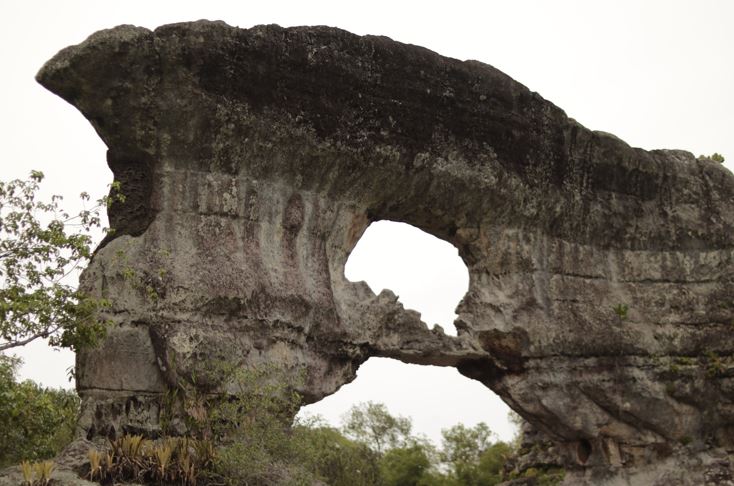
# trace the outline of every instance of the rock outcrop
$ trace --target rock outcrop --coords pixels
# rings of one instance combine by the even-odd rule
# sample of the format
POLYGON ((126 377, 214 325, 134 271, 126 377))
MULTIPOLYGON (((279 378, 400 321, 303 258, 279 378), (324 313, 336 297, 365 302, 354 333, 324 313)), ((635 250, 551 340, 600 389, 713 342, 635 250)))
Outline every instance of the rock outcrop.
POLYGON ((165 392, 184 383, 205 392, 228 389, 224 367, 252 367, 270 363, 305 377, 298 387, 308 402, 321 399, 353 379, 360 364, 373 355, 411 363, 452 366, 489 387, 546 436, 569 471, 568 484, 688 484, 732 484, 728 454, 734 447, 734 259, 734 176, 720 164, 680 151, 635 149, 612 135, 588 130, 551 103, 487 64, 449 59, 423 48, 326 27, 237 29, 216 21, 164 25, 154 31, 125 25, 97 33, 84 42, 59 52, 37 75, 40 83, 78 108, 108 146, 108 163, 128 200, 109 210, 114 234, 103 242, 81 281, 86 290, 113 302, 105 316, 115 323, 102 347, 78 354, 77 385, 83 400, 82 426, 88 438, 120 431, 157 433, 165 392), (364 283, 353 283, 343 277, 346 258, 371 220, 403 221, 454 244, 469 269, 471 286, 458 308, 457 338, 427 327, 416 312, 405 310, 389 290, 375 296, 364 283))

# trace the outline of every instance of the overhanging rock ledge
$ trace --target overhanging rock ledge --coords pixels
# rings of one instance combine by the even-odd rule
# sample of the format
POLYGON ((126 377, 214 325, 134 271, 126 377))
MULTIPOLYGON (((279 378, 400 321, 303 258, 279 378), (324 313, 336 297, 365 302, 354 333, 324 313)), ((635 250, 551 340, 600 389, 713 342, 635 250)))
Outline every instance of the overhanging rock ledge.
POLYGON ((221 365, 249 368, 269 363, 306 376, 300 390, 309 401, 319 400, 353 379, 358 366, 370 356, 387 356, 411 363, 451 366, 491 388, 552 442, 568 472, 566 484, 731 484, 734 440, 733 269, 734 177, 722 165, 681 151, 637 149, 610 135, 586 129, 545 99, 485 63, 449 59, 423 48, 331 28, 261 26, 242 30, 217 21, 165 25, 153 31, 128 25, 98 32, 82 43, 59 52, 37 75, 40 83, 78 108, 108 146, 108 163, 129 201, 109 210, 114 236, 104 241, 82 279, 84 289, 113 301, 105 316, 116 323, 100 348, 78 354, 77 385, 83 400, 82 430, 90 437, 123 431, 157 433, 161 401, 167 390, 185 383, 204 391, 227 390, 226 374, 211 372, 221 365), (382 219, 406 222, 456 245, 470 272, 470 288, 458 308, 457 338, 427 327, 416 312, 404 310, 389 290, 375 296, 365 284, 346 281, 343 264, 369 222, 382 219))

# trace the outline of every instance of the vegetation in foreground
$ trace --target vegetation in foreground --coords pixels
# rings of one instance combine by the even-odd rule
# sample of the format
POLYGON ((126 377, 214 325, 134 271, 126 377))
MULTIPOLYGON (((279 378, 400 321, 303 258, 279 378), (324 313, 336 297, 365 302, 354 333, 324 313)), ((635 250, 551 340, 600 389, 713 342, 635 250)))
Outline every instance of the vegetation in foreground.
POLYGON ((0 468, 17 464, 24 460, 37 461, 48 459, 56 455, 73 438, 74 426, 79 410, 79 399, 74 391, 46 389, 31 381, 17 382, 16 372, 20 362, 16 358, 0 355, 0 468))
MULTIPOLYGON (((491 486, 513 477, 505 468, 506 461, 515 451, 514 445, 496 440, 488 425, 481 423, 471 427, 459 424, 443 431, 440 448, 413 432, 410 418, 391 415, 383 404, 369 402, 356 405, 344 416, 342 428, 333 427, 316 417, 290 424, 288 418, 301 406, 298 395, 287 391, 283 380, 272 380, 259 372, 240 377, 240 393, 227 399, 179 395, 181 405, 190 410, 200 410, 187 418, 189 435, 184 437, 165 436, 155 439, 125 434, 88 451, 88 463, 81 473, 85 478, 103 484, 134 483, 170 485, 310 485, 319 482, 334 486, 491 486)), ((0 361, 0 466, 20 464, 27 486, 47 485, 54 474, 51 459, 71 440, 79 405, 78 397, 70 391, 44 389, 29 381, 18 383, 13 375, 19 361, 3 356, 0 361)), ((563 473, 530 470, 527 474, 536 476, 539 484, 557 484, 563 473)))

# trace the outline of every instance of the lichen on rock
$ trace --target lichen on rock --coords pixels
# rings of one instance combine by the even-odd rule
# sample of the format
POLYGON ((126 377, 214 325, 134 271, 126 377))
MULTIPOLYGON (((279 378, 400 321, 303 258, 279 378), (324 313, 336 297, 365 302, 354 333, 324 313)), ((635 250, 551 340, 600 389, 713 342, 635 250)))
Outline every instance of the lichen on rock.
POLYGON ((586 129, 553 104, 487 64, 446 58, 420 47, 324 27, 283 28, 271 25, 239 30, 220 22, 198 21, 145 29, 126 25, 103 31, 53 57, 37 75, 40 83, 78 108, 108 146, 108 163, 128 200, 109 209, 114 235, 104 241, 82 278, 83 289, 113 302, 105 316, 115 323, 102 347, 78 353, 77 386, 83 401, 82 429, 89 438, 128 431, 155 434, 160 427, 161 400, 168 390, 183 384, 207 392, 228 390, 227 373, 216 373, 220 366, 247 368, 270 362, 303 377, 298 388, 308 402, 318 401, 354 379, 358 366, 371 356, 391 357, 410 363, 451 366, 495 391, 552 443, 558 460, 568 468, 567 484, 649 484, 668 484, 678 457, 687 457, 679 484, 701 484, 712 463, 731 478, 731 464, 720 465, 734 447, 733 266, 734 178, 723 166, 682 151, 634 149, 614 136, 586 129), (470 287, 458 308, 457 337, 429 330, 414 311, 405 310, 389 290, 375 296, 364 283, 348 282, 343 273, 347 257, 371 220, 404 221, 455 245, 470 272, 470 287))

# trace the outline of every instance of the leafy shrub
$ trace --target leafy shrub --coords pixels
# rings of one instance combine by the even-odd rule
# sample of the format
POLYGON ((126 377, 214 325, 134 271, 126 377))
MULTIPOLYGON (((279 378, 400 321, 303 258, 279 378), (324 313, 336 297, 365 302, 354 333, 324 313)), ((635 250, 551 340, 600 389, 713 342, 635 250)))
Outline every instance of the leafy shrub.
POLYGON ((409 441, 412 425, 411 420, 405 417, 391 415, 384 404, 371 402, 354 405, 344 418, 344 430, 349 437, 367 444, 379 454, 390 448, 405 446, 409 441))
MULTIPOLYGON (((98 200, 95 205, 73 216, 60 209, 61 196, 52 196, 50 202, 38 201, 38 194, 44 175, 38 171, 32 171, 28 180, 0 181, 0 351, 22 346, 36 339, 48 338, 49 345, 74 349, 95 344, 106 332, 106 323, 98 320, 97 312, 109 304, 105 299, 93 299, 67 283, 67 276, 81 270, 91 257, 93 249, 91 231, 100 227, 102 210, 112 204, 124 202, 124 197, 119 192, 119 183, 112 183, 111 195, 98 200)), ((80 197, 85 206, 91 197, 84 192, 80 197)))
POLYGON ((424 447, 418 444, 415 444, 411 446, 391 449, 386 452, 381 459, 380 464, 380 469, 384 486, 418 486, 425 483, 423 481, 424 476, 429 473, 432 464, 424 447))
POLYGON ((560 484, 565 477, 565 469, 555 467, 553 468, 529 468, 519 477, 526 478, 532 478, 535 480, 535 484, 539 486, 552 486, 560 484))
POLYGON ((72 439, 80 404, 78 397, 73 391, 45 388, 31 381, 16 382, 16 375, 20 360, 16 358, 0 355, 0 467, 16 464, 22 461, 39 461, 53 457, 63 449, 72 439))
POLYGON ((337 429, 327 426, 316 419, 299 423, 294 427, 292 439, 297 459, 303 469, 310 472, 313 476, 325 482, 331 486, 368 486, 380 484, 380 456, 366 444, 346 437, 337 429))

